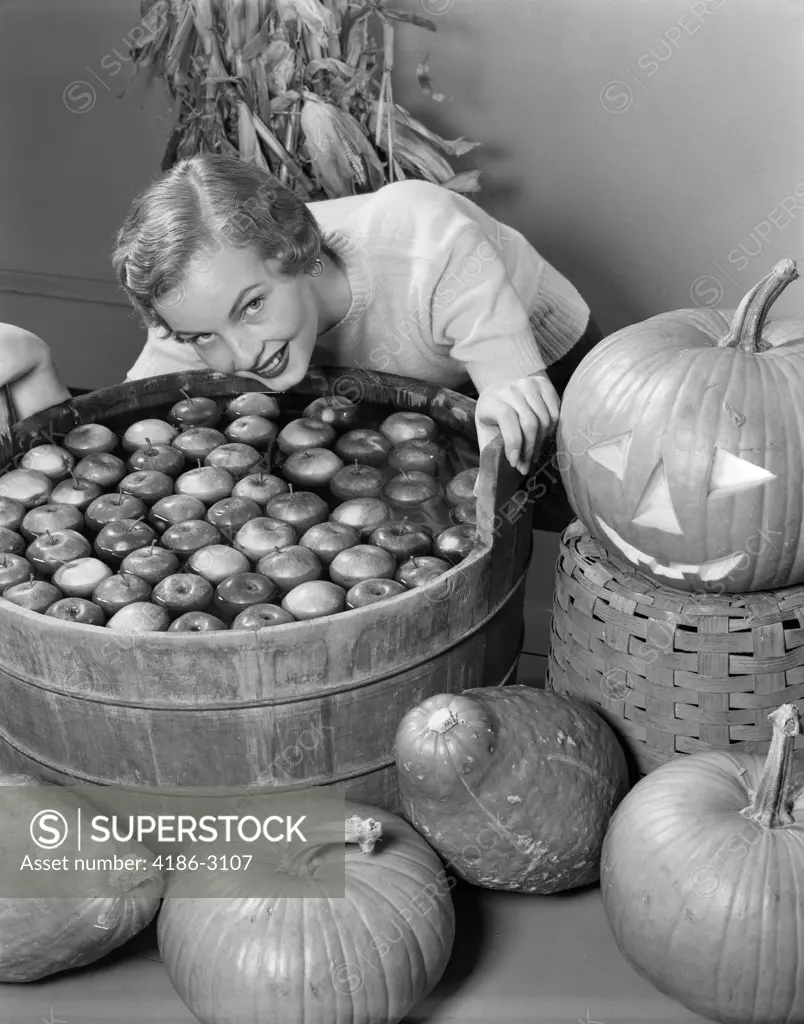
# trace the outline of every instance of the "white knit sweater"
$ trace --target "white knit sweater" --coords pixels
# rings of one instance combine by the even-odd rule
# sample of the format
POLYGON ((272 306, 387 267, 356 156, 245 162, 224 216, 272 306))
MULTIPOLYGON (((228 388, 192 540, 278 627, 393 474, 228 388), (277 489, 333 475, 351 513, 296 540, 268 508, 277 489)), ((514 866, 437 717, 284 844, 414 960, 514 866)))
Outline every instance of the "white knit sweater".
MULTIPOLYGON (((563 356, 583 334, 591 311, 574 286, 542 257, 520 233, 494 219, 469 200, 445 188, 422 181, 400 181, 368 194, 308 204, 329 246, 343 262, 351 286, 352 304, 345 318, 319 338, 312 362, 397 374, 452 388, 471 380, 479 391, 491 384, 537 372, 563 356)), ((206 368, 191 345, 179 344, 151 330, 139 358, 126 377, 130 380, 181 370, 206 368)))

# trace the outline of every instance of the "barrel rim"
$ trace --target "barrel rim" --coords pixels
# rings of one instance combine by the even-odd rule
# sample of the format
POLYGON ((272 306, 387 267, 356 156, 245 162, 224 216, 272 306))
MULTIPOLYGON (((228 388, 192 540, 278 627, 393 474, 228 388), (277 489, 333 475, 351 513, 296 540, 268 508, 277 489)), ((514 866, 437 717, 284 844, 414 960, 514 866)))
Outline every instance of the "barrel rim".
MULTIPOLYGON (((446 408, 458 409, 463 425, 452 423, 453 428, 476 438, 474 399, 453 390, 410 378, 368 370, 326 365, 311 367, 301 382, 284 392, 273 392, 251 379, 209 370, 175 372, 111 385, 63 402, 16 423, 9 434, 0 439, 0 473, 7 467, 18 450, 37 436, 45 436, 55 420, 68 415, 74 427, 90 422, 104 422, 104 416, 85 417, 90 409, 105 401, 139 401, 144 395, 151 399, 150 405, 162 405, 179 400, 193 389, 198 396, 223 397, 258 391, 273 395, 292 394, 321 397, 336 393, 337 382, 349 378, 357 380, 364 389, 382 395, 374 400, 404 412, 410 399, 415 411, 422 411, 444 425, 446 408)), ((502 437, 500 433, 480 452, 477 491, 477 531, 474 547, 467 557, 437 578, 449 586, 469 569, 489 560, 495 534, 497 480, 504 462, 502 437)), ((370 619, 376 604, 254 630, 246 629, 191 633, 197 646, 206 639, 220 649, 241 644, 244 636, 254 637, 257 646, 275 646, 306 627, 310 631, 320 624, 322 629, 348 612, 370 619)), ((140 635, 151 643, 185 646, 188 632, 115 630, 86 623, 69 622, 70 634, 78 640, 114 636, 131 639, 133 644, 140 635)), ((62 621, 17 605, 0 597, 1 612, 19 621, 35 623, 45 640, 51 630, 55 633, 62 621)), ((421 597, 425 588, 419 586, 378 603, 384 606, 421 597)), ((116 413, 106 411, 107 419, 116 413)))

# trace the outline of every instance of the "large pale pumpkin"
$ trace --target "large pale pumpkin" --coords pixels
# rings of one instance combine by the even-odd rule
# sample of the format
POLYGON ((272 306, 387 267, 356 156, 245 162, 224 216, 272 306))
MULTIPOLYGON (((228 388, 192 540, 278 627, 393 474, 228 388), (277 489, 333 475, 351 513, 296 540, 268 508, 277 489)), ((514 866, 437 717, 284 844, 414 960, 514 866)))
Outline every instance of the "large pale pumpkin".
POLYGON ((804 319, 767 319, 772 303, 798 275, 793 260, 782 260, 746 297, 735 312, 689 309, 666 313, 615 333, 599 344, 579 365, 563 396, 557 443, 559 468, 571 506, 592 535, 612 551, 661 583, 685 590, 740 592, 796 584, 804 580, 804 415, 804 319))
POLYGON ((612 730, 590 706, 552 692, 519 685, 471 689, 458 695, 442 694, 429 698, 402 718, 396 737, 396 761, 404 814, 444 858, 449 869, 464 879, 482 887, 532 893, 553 893, 597 881, 601 845, 610 817, 629 787, 625 756, 612 730))
POLYGON ((64 896, 0 897, 0 982, 31 982, 59 972, 93 963, 133 938, 153 919, 159 908, 164 885, 161 874, 153 865, 153 854, 138 842, 104 843, 91 853, 78 847, 72 832, 64 844, 51 852, 36 847, 30 839, 31 821, 40 810, 54 809, 75 822, 77 807, 86 815, 92 808, 72 791, 56 786, 44 785, 28 775, 0 775, 0 840, 7 890, 11 864, 22 865, 24 858, 65 857, 71 866, 76 856, 83 856, 94 868, 65 876, 64 896), (111 869, 101 862, 117 855, 123 865, 120 870, 111 869), (71 896, 72 882, 79 891, 71 896))
MULTIPOLYGON (((336 849, 346 838, 344 898, 284 896, 243 897, 244 879, 235 872, 217 872, 210 877, 208 897, 187 896, 186 880, 179 875, 171 879, 158 921, 158 942, 168 975, 187 1008, 204 1024, 398 1024, 434 986, 446 967, 454 942, 455 918, 450 892, 452 884, 435 852, 406 822, 385 810, 348 803, 346 827, 335 830, 324 846, 315 832, 301 862, 288 870, 309 872, 313 887, 318 873, 325 876, 336 849)), ((276 856, 269 847, 247 844, 258 870, 274 872, 276 856)), ((221 851, 231 859, 232 846, 221 851)))
POLYGON ((801 726, 795 705, 784 705, 770 714, 774 732, 766 761, 756 754, 716 752, 686 756, 662 765, 636 785, 614 813, 602 850, 601 889, 605 913, 621 952, 644 978, 694 1012, 727 1024, 790 1024, 804 1020, 804 963, 801 946, 804 858, 804 764, 793 759, 794 742, 801 726))

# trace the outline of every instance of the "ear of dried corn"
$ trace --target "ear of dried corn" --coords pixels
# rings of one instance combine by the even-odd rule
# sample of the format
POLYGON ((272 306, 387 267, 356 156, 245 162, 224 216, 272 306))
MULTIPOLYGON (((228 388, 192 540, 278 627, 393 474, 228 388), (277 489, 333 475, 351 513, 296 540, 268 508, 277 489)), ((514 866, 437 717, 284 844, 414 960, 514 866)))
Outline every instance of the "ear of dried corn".
MULTIPOLYGON (((130 47, 135 74, 145 78, 161 77, 175 106, 175 122, 162 163, 163 170, 184 157, 204 151, 234 154, 279 176, 307 199, 329 198, 371 191, 399 178, 422 178, 468 194, 479 190, 479 172, 454 170, 450 160, 471 152, 477 144, 464 139, 443 139, 395 102, 393 95, 394 25, 405 23, 435 33, 437 25, 418 14, 390 9, 384 0, 142 0, 143 29, 130 47), (371 25, 381 25, 382 38, 375 38, 371 25)), ((436 90, 426 55, 415 71, 423 94, 434 103, 447 98, 436 90)))

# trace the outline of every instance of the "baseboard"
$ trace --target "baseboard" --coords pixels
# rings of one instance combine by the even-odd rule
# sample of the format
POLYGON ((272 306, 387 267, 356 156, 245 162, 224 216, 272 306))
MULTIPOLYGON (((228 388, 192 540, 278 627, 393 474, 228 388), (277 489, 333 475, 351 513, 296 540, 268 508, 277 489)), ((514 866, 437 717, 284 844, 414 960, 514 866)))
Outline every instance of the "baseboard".
POLYGON ((0 268, 0 293, 14 294, 68 301, 126 307, 130 308, 127 299, 122 294, 113 280, 96 279, 0 268))

